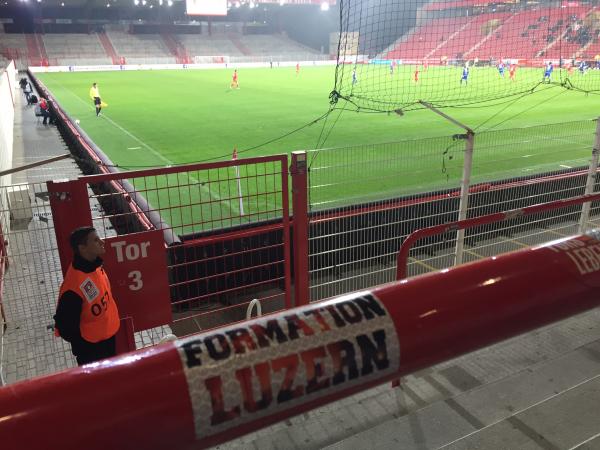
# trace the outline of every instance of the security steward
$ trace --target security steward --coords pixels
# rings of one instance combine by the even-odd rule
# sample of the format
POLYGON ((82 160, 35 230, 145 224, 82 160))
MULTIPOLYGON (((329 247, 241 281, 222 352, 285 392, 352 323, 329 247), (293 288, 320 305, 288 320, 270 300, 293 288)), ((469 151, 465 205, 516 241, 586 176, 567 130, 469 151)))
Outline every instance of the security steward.
POLYGON ((67 271, 60 289, 55 317, 55 334, 71 344, 72 352, 76 358, 78 366, 114 356, 116 352, 116 335, 120 325, 118 309, 111 291, 109 280, 102 266, 101 256, 105 253, 104 243, 92 226, 74 229, 70 236, 70 244, 74 253, 73 260, 67 271))

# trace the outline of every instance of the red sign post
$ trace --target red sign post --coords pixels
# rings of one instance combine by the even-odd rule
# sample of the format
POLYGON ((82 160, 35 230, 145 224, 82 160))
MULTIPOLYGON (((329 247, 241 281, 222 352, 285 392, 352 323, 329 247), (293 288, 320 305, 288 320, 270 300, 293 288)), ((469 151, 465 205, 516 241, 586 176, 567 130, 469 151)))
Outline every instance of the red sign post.
POLYGON ((104 265, 109 277, 114 295, 118 305, 121 317, 132 317, 135 331, 139 331, 171 323, 172 319, 168 281, 165 246, 161 229, 144 232, 106 238, 105 243, 106 253, 104 257, 104 265))

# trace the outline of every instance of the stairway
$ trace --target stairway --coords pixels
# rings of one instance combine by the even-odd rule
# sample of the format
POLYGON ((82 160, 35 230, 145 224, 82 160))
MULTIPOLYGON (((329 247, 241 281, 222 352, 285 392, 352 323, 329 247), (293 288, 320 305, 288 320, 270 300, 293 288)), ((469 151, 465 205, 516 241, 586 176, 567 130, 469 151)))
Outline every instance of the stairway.
POLYGON ((252 54, 251 50, 246 47, 240 40, 237 35, 230 33, 228 33, 228 37, 239 51, 244 55, 248 56, 252 54))
POLYGON ((164 43, 172 55, 176 58, 176 62, 179 64, 188 64, 190 61, 188 53, 183 44, 177 40, 170 34, 166 32, 161 32, 161 37, 164 43))
POLYGON ((463 25, 456 31, 453 33, 445 40, 439 44, 432 50, 427 54, 425 55, 424 59, 426 60, 438 50, 448 43, 450 41, 467 27, 469 26, 471 22, 469 21, 463 25))
POLYGON ((494 35, 498 32, 509 22, 516 17, 517 13, 514 13, 498 27, 488 33, 485 37, 463 54, 463 59, 468 59, 471 53, 475 51, 488 40, 494 35))
POLYGON ((120 64, 120 60, 118 55, 110 39, 106 33, 97 33, 100 42, 104 49, 107 56, 112 59, 112 65, 116 65, 120 64))
POLYGON ((28 52, 29 65, 36 66, 42 66, 42 57, 38 48, 37 39, 35 34, 25 34, 28 52))
POLYGON ((42 36, 39 34, 35 34, 35 37, 38 49, 39 54, 42 58, 42 62, 48 64, 48 57, 43 40, 42 36))

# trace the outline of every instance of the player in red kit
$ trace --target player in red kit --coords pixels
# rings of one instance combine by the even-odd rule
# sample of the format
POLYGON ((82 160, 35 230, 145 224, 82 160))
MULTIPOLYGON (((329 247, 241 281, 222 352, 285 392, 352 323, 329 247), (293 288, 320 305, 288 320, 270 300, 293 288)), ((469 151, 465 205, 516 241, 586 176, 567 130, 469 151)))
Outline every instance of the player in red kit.
POLYGON ((417 66, 415 71, 414 74, 414 81, 416 84, 419 80, 419 66, 417 66))
POLYGON ((230 88, 233 89, 239 89, 239 87, 237 69, 235 69, 232 77, 232 81, 230 85, 230 88))
POLYGON ((296 74, 298 77, 300 70, 300 65, 298 62, 296 65, 296 74))
POLYGON ((515 76, 517 66, 514 64, 510 66, 509 73, 509 77, 512 81, 516 81, 515 76))

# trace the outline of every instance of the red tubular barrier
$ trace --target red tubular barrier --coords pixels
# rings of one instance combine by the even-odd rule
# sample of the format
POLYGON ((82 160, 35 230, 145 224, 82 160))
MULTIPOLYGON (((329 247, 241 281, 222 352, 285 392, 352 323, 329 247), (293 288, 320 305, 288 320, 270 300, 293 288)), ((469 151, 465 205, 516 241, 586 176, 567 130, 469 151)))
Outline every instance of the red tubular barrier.
POLYGON ((396 279, 400 280, 407 277, 407 269, 409 254, 411 249, 415 242, 423 238, 446 233, 516 218, 567 207, 578 205, 589 202, 600 201, 600 193, 594 194, 587 194, 577 197, 539 204, 503 212, 494 213, 477 217, 419 229, 409 234, 402 244, 397 257, 397 270, 396 279))
POLYGON ((3 449, 59 448, 63 449, 188 449, 217 444, 276 422, 428 366, 600 305, 600 235, 595 232, 429 274, 278 313, 64 372, 0 388, 0 441, 3 449))

